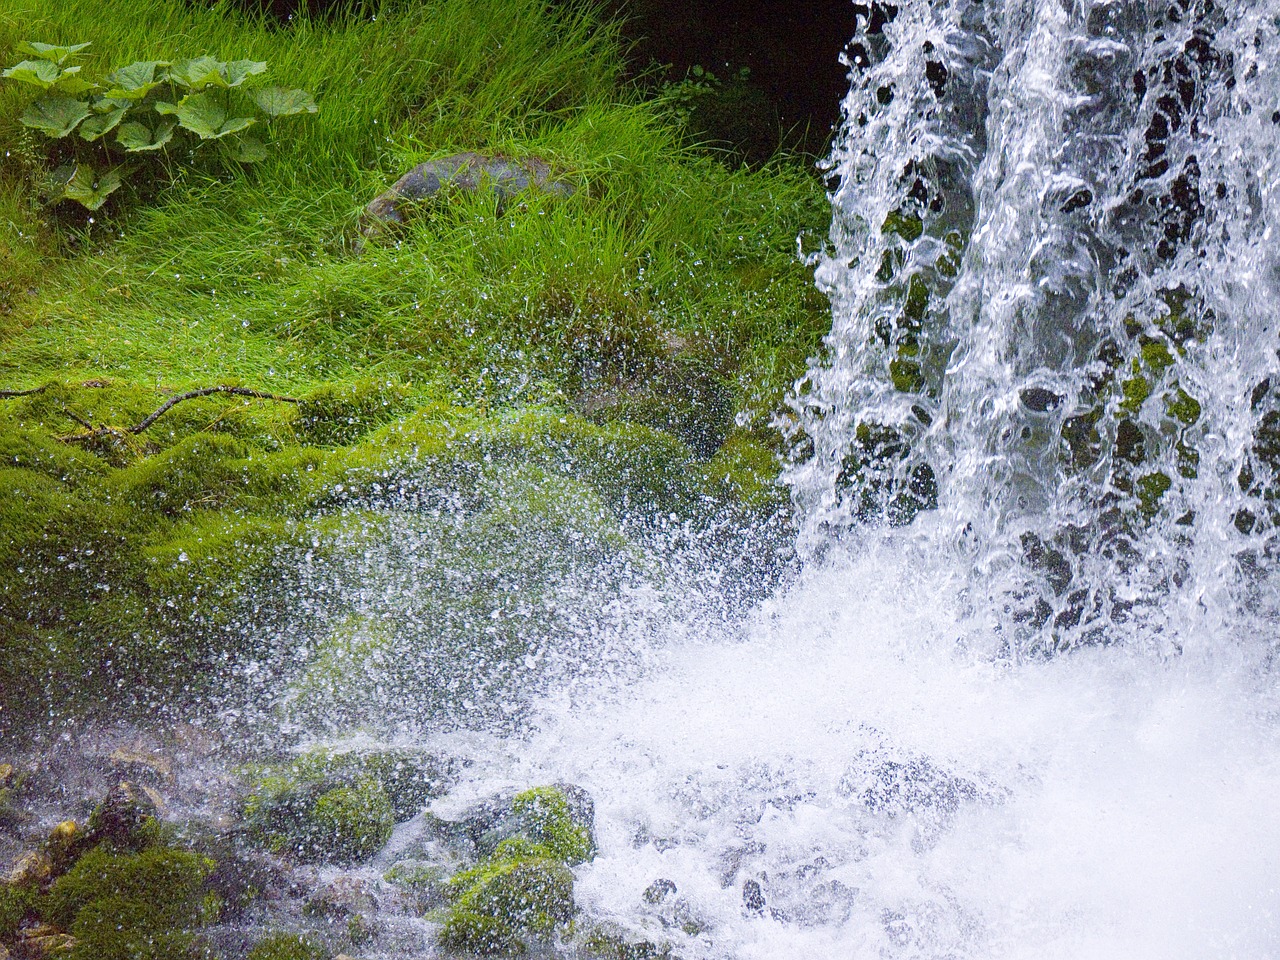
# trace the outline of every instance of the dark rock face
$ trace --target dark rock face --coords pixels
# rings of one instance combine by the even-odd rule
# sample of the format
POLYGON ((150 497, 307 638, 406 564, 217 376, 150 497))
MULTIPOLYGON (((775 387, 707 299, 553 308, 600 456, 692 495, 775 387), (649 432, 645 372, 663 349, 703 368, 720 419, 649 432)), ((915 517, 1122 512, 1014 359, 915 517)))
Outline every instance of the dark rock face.
POLYGON ((422 163, 412 169, 366 206, 361 222, 362 234, 371 236, 387 223, 403 223, 408 204, 430 198, 444 191, 475 192, 487 186, 505 200, 530 189, 559 196, 569 196, 576 190, 572 184, 554 177, 552 169, 547 162, 535 157, 516 160, 470 152, 465 152, 422 163))

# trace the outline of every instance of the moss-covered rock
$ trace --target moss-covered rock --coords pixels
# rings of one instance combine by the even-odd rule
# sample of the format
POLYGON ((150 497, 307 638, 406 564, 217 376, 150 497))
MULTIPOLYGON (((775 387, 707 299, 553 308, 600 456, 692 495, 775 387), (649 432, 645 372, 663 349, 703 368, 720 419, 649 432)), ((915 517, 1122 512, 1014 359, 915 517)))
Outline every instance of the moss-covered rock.
POLYGON ((281 853, 287 853, 309 862, 354 862, 372 857, 389 839, 394 826, 394 818, 390 801, 377 778, 365 775, 347 781, 335 776, 323 776, 314 779, 275 773, 263 776, 245 804, 244 817, 250 836, 269 849, 281 853))
POLYGON ((64 875, 55 881, 40 902, 41 916, 65 929, 69 928, 88 905, 100 901, 135 903, 143 913, 147 930, 179 930, 199 925, 208 919, 209 904, 206 899, 205 881, 215 866, 213 861, 192 852, 160 847, 136 853, 118 854, 101 845, 87 853, 64 875))
POLYGON ((589 860, 595 853, 590 797, 576 787, 545 786, 482 805, 452 828, 470 837, 483 859, 474 867, 453 876, 444 887, 449 906, 439 938, 447 948, 482 955, 522 954, 534 941, 546 941, 574 916, 573 877, 568 866, 589 860))
POLYGON ((564 864, 553 859, 533 856, 508 859, 498 856, 450 880, 452 904, 440 932, 440 941, 448 948, 483 955, 524 953, 530 940, 548 940, 558 925, 567 923, 574 916, 573 875, 564 864))
POLYGON ((35 914, 36 898, 34 891, 7 885, 0 885, 0 943, 12 942, 21 924, 35 914))

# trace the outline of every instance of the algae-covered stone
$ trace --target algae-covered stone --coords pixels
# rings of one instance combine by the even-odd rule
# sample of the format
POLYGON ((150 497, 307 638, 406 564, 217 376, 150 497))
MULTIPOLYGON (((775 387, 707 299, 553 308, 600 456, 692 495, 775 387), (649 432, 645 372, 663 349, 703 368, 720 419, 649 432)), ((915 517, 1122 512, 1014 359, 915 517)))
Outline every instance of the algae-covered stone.
POLYGON ((316 845, 328 849, 331 860, 354 861, 370 858, 389 840, 394 824, 391 806, 379 784, 369 778, 353 787, 339 787, 324 794, 317 799, 314 809, 316 845))
POLYGON ((566 923, 574 916, 573 875, 564 864, 552 859, 533 857, 524 859, 491 861, 456 876, 450 882, 453 904, 440 932, 441 943, 449 948, 484 955, 521 953, 526 949, 529 941, 550 939, 557 925, 566 923))
POLYGON ((499 798, 470 811, 464 820, 452 825, 452 830, 467 835, 484 857, 476 866, 449 879, 445 893, 451 904, 440 937, 446 947, 478 954, 510 954, 523 952, 532 942, 549 940, 558 926, 567 923, 574 916, 573 877, 567 866, 587 860, 595 854, 591 802, 585 791, 568 785, 534 788, 510 798, 499 798))
POLYGON ((245 804, 244 816, 251 835, 272 850, 290 853, 305 861, 353 862, 371 857, 389 839, 394 826, 391 804, 379 782, 374 777, 362 776, 347 784, 331 777, 309 780, 274 774, 263 779, 245 804))
POLYGON ((90 815, 87 826, 88 843, 108 842, 119 850, 140 850, 157 842, 159 835, 158 806, 154 794, 130 781, 123 781, 114 787, 90 815))

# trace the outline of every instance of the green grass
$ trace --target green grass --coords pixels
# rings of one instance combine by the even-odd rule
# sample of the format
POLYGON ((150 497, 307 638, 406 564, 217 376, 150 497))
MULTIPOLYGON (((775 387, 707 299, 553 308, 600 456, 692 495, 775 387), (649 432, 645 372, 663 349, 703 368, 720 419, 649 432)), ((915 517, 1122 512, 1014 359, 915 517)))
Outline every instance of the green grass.
POLYGON ((122 189, 92 221, 80 211, 41 205, 46 147, 17 123, 29 89, 0 81, 0 391, 55 384, 32 398, 0 399, 0 688, 36 690, 26 702, 0 697, 0 730, 16 713, 55 706, 68 695, 60 677, 81 674, 99 690, 143 690, 160 674, 182 687, 207 664, 198 651, 228 652, 171 611, 199 609, 202 624, 220 623, 217 597, 237 591, 324 501, 316 485, 336 481, 350 458, 378 460, 377 448, 350 446, 418 411, 442 411, 447 431, 508 431, 513 458, 538 458, 542 436, 496 427, 529 406, 536 421, 567 425, 582 449, 554 469, 585 471, 607 501, 612 468, 591 475, 590 448, 629 444, 643 463, 629 468, 638 487, 662 487, 672 469, 701 485, 703 469, 727 492, 776 508, 767 494, 770 450, 780 447, 765 426, 829 326, 829 306, 796 256, 796 235, 823 235, 830 215, 821 183, 813 172, 784 158, 758 169, 734 168, 689 146, 663 106, 644 101, 620 81, 626 51, 593 9, 545 5, 541 0, 420 0, 385 4, 376 16, 279 24, 244 15, 227 5, 141 0, 127 10, 97 0, 0 0, 0 57, 15 63, 17 41, 90 42, 86 74, 138 59, 211 55, 270 63, 269 81, 314 92, 318 114, 285 120, 272 132, 271 157, 250 170, 214 177, 173 169, 173 181, 132 193, 122 189), (500 209, 491 194, 424 204, 406 229, 356 250, 356 219, 366 203, 415 162, 461 150, 544 157, 577 191, 569 198, 528 195, 500 209), (78 420, 127 428, 177 390, 231 382, 307 400, 301 407, 224 396, 183 403, 138 437, 75 439, 78 420), (171 562, 178 555, 204 570, 201 593, 175 599, 186 576, 171 562))

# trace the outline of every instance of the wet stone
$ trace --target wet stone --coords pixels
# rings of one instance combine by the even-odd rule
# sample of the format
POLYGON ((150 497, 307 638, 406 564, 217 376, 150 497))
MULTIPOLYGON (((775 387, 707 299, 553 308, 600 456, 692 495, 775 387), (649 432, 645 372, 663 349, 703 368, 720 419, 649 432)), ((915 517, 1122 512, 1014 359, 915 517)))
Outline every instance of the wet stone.
POLYGON ((109 841, 123 848, 135 848, 145 845, 148 839, 145 835, 146 829, 154 824, 159 812, 157 799, 154 793, 129 781, 123 781, 112 789, 91 815, 88 822, 88 837, 93 842, 109 841))
POLYGON ((346 919, 358 916, 374 914, 378 909, 378 902, 373 893, 373 884, 367 880, 356 876, 343 875, 335 878, 322 886, 308 899, 305 909, 310 914, 331 919, 346 919))
POLYGON ((53 870, 53 862, 49 854, 43 851, 31 851, 21 856, 6 875, 5 882, 10 887, 40 887, 50 880, 53 870))
POLYGON ((743 905, 746 910, 752 912, 762 912, 767 904, 761 886, 758 881, 750 879, 743 883, 742 893, 743 905))
POLYGON ((654 905, 660 903, 670 895, 675 894, 677 890, 676 884, 669 879, 661 878, 656 880, 647 887, 642 895, 645 902, 654 905))
POLYGON ((154 751, 136 750, 124 748, 117 748, 108 756, 108 765, 111 773, 117 778, 152 787, 172 786, 175 781, 172 763, 168 758, 154 751))

